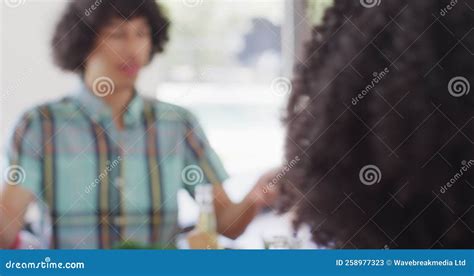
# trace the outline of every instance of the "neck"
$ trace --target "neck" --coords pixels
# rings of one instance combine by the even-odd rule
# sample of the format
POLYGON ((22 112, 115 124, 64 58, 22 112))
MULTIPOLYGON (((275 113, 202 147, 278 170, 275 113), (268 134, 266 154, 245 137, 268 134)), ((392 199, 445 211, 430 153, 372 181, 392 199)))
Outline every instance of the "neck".
MULTIPOLYGON (((120 115, 127 106, 132 99, 134 94, 134 85, 129 85, 120 87, 116 85, 111 87, 113 87, 113 91, 109 91, 100 96, 100 99, 111 108, 114 117, 120 115)), ((90 78, 86 75, 84 78, 85 85, 87 86, 90 91, 94 91, 93 89, 94 83, 94 79, 90 78)))
POLYGON ((134 94, 134 89, 133 87, 123 88, 119 88, 115 87, 114 92, 106 96, 102 97, 103 102, 107 104, 111 109, 114 116, 119 116, 125 109, 129 103, 132 99, 134 94))
MULTIPOLYGON (((112 91, 109 92, 111 93, 107 93, 100 98, 105 104, 109 106, 112 112, 113 119, 116 126, 119 130, 123 130, 124 126, 123 114, 129 103, 132 99, 134 95, 134 89, 133 85, 128 86, 124 86, 122 87, 114 86, 112 91)), ((93 92, 93 82, 86 76, 84 81, 89 90, 93 92)))

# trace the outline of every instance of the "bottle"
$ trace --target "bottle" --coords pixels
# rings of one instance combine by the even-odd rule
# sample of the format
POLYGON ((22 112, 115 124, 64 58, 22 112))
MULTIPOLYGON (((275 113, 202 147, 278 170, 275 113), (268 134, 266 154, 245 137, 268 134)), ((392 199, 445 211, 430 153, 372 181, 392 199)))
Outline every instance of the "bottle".
POLYGON ((203 184, 197 186, 195 192, 195 197, 197 202, 199 206, 200 211, 199 215, 198 222, 194 230, 189 233, 188 237, 188 241, 190 249, 219 249, 217 227, 216 219, 213 202, 213 190, 211 184, 203 184))

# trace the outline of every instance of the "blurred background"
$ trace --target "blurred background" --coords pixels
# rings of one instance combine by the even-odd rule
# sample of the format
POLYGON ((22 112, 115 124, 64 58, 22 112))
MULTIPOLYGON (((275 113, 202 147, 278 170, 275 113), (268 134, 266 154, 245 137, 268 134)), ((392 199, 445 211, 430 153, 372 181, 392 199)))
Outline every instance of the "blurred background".
MULTIPOLYGON (((196 114, 204 128, 212 145, 219 155, 231 177, 224 186, 233 200, 240 200, 253 185, 260 174, 270 168, 277 166, 282 163, 284 132, 281 123, 282 110, 291 88, 290 82, 294 65, 302 62, 304 43, 309 36, 311 27, 319 22, 325 9, 331 5, 331 0, 158 0, 171 19, 170 41, 164 53, 157 56, 141 75, 137 89, 143 94, 186 107, 196 114)), ((54 26, 67 1, 39 0, 6 0, 15 4, 15 8, 2 4, 0 25, 1 43, 1 85, 0 100, 1 156, 4 157, 5 144, 12 128, 24 110, 32 106, 61 97, 74 89, 79 82, 74 75, 61 72, 52 64, 50 42, 54 26)), ((240 247, 253 247, 261 241, 270 224, 285 219, 270 215, 262 217, 251 224, 244 235, 237 241, 240 247)), ((188 194, 183 191, 180 195, 180 220, 183 227, 194 223, 198 212, 188 194)), ((284 229, 280 226, 277 231, 291 231, 284 229)))

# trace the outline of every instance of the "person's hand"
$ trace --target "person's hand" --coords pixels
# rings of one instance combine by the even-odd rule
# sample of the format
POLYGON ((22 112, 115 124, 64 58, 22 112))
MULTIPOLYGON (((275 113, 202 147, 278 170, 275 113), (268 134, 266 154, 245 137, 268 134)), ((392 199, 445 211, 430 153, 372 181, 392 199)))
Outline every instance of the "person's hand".
POLYGON ((278 180, 277 176, 281 173, 281 168, 275 168, 269 171, 268 171, 261 176, 258 180, 255 185, 249 193, 248 198, 259 208, 268 207, 272 207, 278 197, 278 180))
POLYGON ((9 248, 14 241, 17 235, 23 227, 24 220, 23 218, 29 204, 34 200, 34 196, 30 192, 19 186, 15 186, 7 184, 4 184, 2 188, 0 185, 0 248, 9 248))

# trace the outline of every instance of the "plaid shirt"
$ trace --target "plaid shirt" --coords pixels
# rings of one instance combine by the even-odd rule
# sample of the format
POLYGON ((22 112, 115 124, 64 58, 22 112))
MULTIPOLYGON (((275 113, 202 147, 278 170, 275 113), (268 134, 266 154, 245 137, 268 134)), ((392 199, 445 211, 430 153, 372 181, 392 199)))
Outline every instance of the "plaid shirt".
POLYGON ((78 92, 59 101, 42 105, 27 111, 15 128, 8 151, 8 165, 21 167, 27 176, 21 184, 48 205, 53 227, 52 248, 111 248, 123 241, 131 241, 149 245, 158 243, 164 245, 174 242, 178 229, 177 192, 184 187, 193 197, 195 185, 206 183, 219 185, 226 179, 227 175, 217 155, 212 149, 195 117, 183 108, 163 102, 145 98, 136 93, 124 114, 125 129, 118 131, 113 122, 111 110, 97 97, 82 84, 78 92))

